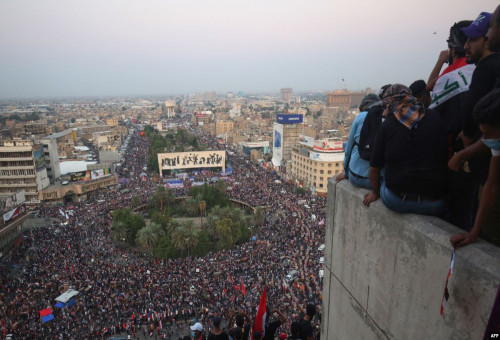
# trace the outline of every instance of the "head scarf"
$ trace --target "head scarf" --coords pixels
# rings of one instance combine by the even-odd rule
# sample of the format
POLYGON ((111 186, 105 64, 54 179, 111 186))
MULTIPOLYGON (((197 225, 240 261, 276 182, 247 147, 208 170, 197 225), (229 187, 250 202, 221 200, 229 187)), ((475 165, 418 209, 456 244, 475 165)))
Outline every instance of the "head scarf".
POLYGON ((394 114, 398 121, 410 130, 417 127, 418 123, 425 115, 425 111, 423 106, 411 93, 408 87, 400 84, 394 84, 386 90, 382 101, 384 105, 386 105, 390 113, 394 114))
POLYGON ((377 105, 381 105, 381 103, 380 99, 376 94, 370 93, 363 98, 359 107, 360 112, 365 111, 372 107, 377 105))

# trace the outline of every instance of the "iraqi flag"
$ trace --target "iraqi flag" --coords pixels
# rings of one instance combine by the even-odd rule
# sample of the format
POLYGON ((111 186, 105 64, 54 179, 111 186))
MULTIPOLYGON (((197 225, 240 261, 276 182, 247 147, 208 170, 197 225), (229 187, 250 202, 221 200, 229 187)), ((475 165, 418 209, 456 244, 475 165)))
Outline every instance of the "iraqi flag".
POLYGON ((265 324, 267 315, 266 314, 266 287, 264 287, 260 302, 256 316, 255 320, 252 327, 252 335, 251 339, 253 340, 254 339, 253 335, 256 331, 260 333, 263 338, 264 336, 265 324))
POLYGON ((469 87, 475 67, 473 64, 467 64, 465 57, 458 59, 451 65, 445 69, 436 82, 432 91, 432 100, 429 108, 433 109, 453 97, 463 92, 468 91, 469 87))

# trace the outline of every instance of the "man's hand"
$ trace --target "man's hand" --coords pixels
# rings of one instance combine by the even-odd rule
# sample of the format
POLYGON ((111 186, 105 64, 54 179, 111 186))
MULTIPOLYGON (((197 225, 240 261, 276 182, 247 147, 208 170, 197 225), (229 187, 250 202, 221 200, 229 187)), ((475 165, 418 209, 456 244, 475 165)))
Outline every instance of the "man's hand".
POLYGON ((461 156, 461 154, 462 153, 458 152, 451 157, 448 163, 448 166, 452 171, 459 172, 463 170, 463 165, 465 161, 461 156))
POLYGON ((338 174, 335 179, 336 184, 337 183, 342 180, 347 179, 348 179, 348 175, 343 172, 339 174, 338 174))
POLYGON ((444 63, 448 63, 449 59, 449 50, 444 50, 440 52, 438 59, 438 61, 444 64, 444 63))
POLYGON ((456 248, 462 247, 472 243, 476 242, 478 236, 472 233, 461 233, 459 234, 455 234, 450 237, 450 241, 453 247, 456 248))
POLYGON ((461 140, 465 148, 466 148, 474 143, 474 139, 465 135, 463 131, 461 131, 457 137, 457 140, 461 140))
POLYGON ((372 201, 373 202, 376 201, 380 196, 374 192, 372 191, 370 191, 370 192, 366 194, 363 200, 364 205, 368 207, 372 201))

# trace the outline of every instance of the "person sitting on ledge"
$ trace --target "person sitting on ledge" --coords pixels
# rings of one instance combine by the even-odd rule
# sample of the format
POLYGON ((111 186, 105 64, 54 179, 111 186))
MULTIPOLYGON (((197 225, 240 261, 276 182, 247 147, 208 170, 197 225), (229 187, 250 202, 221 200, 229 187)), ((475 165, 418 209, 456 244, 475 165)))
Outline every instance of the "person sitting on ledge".
POLYGON ((369 175, 372 191, 366 194, 363 201, 366 206, 381 197, 383 202, 389 209, 403 213, 413 213, 438 216, 444 213, 446 204, 447 152, 446 136, 438 113, 430 109, 425 109, 423 104, 414 97, 406 86, 397 83, 386 90, 383 97, 385 120, 377 135, 371 158, 369 175), (384 181, 380 182, 380 170, 385 167, 384 181))
POLYGON ((383 105, 378 95, 371 93, 364 97, 359 107, 360 113, 357 115, 352 124, 350 133, 345 150, 346 150, 343 164, 345 170, 334 179, 338 182, 344 179, 349 179, 350 183, 355 186, 370 189, 369 172, 369 161, 361 158, 358 149, 362 127, 370 109, 376 110, 383 105))

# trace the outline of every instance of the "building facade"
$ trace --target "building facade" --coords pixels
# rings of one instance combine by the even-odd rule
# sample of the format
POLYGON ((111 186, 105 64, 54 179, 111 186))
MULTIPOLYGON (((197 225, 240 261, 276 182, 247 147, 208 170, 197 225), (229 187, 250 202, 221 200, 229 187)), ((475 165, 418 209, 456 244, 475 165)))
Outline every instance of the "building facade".
POLYGON ((293 93, 293 89, 291 88, 281 88, 280 90, 282 102, 283 101, 287 103, 290 103, 292 100, 293 93))
POLYGON ((325 140, 314 141, 313 146, 302 144, 297 145, 292 148, 292 178, 296 180, 299 184, 320 194, 326 194, 328 181, 331 178, 337 175, 343 171, 343 166, 344 152, 342 152, 342 142, 336 142, 325 140))
POLYGON ((278 114, 276 119, 278 120, 273 125, 273 154, 272 161, 275 168, 279 168, 283 172, 287 162, 292 160, 292 147, 299 142, 299 137, 302 133, 303 127, 303 116, 301 115, 278 114))
POLYGON ((38 192, 51 184, 47 174, 45 158, 44 157, 43 148, 41 144, 35 144, 30 140, 0 140, 0 196, 9 196, 21 190, 25 190, 26 198, 27 201, 38 202, 38 192))

